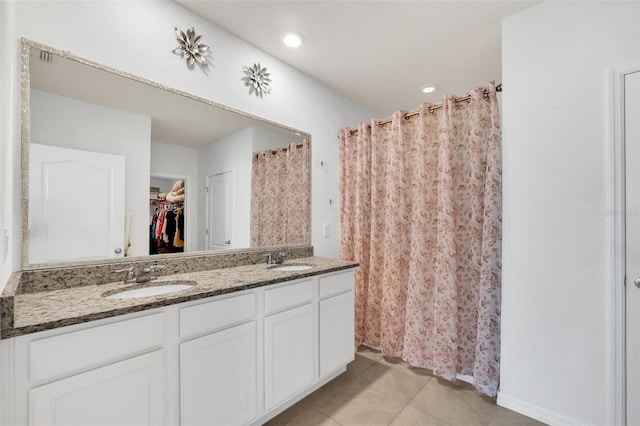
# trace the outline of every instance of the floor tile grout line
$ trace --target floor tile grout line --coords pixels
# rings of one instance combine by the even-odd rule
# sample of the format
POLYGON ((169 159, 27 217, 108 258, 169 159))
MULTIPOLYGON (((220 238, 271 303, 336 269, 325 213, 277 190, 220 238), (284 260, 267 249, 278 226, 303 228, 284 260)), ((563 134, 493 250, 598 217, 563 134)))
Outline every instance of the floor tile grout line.
POLYGON ((438 420, 446 425, 450 425, 450 423, 439 417, 435 415, 410 404, 411 404, 411 402, 415 400, 419 394, 427 385, 427 384, 431 382, 431 380, 435 378, 435 376, 431 376, 423 386, 410 401, 406 404, 405 408, 409 406, 412 408, 438 420))
MULTIPOLYGON (((323 398, 333 396, 338 392, 340 388, 348 383, 360 381, 365 386, 361 389, 371 389, 377 393, 388 394, 389 389, 393 390, 395 385, 388 386, 383 389, 377 387, 369 380, 376 375, 369 370, 377 364, 379 364, 390 371, 394 376, 396 373, 405 374, 403 366, 390 362, 381 356, 377 356, 372 351, 368 354, 375 355, 370 358, 366 356, 360 355, 357 351, 354 362, 358 362, 357 367, 352 365, 349 377, 342 376, 335 379, 337 385, 320 397, 323 398), (365 373, 372 377, 364 378, 365 373)), ((395 406, 400 408, 386 424, 388 426, 395 422, 402 413, 410 407, 412 409, 405 414, 408 416, 416 415, 420 416, 424 415, 447 426, 452 424, 426 410, 430 408, 430 403, 424 406, 416 402, 421 393, 424 392, 428 384, 439 388, 441 380, 431 374, 423 374, 412 371, 409 367, 408 372, 413 373, 410 375, 420 376, 426 378, 425 382, 421 384, 413 396, 409 393, 407 402, 395 406), (436 382, 431 383, 434 378, 438 379, 436 382), (411 414, 411 410, 417 411, 411 414)), ((335 426, 354 426, 351 422, 343 423, 339 422, 334 416, 337 413, 330 410, 326 412, 315 399, 307 406, 302 409, 308 413, 313 413, 313 418, 318 418, 329 419, 335 426)), ((482 417, 487 419, 481 423, 484 426, 491 425, 494 419, 498 419, 499 410, 511 411, 496 405, 496 401, 492 400, 493 409, 489 412, 480 407, 474 417, 479 421, 482 417), (490 414, 487 418, 484 416, 490 414)), ((468 395, 477 394, 477 390, 472 388, 460 387, 455 387, 454 397, 467 408, 463 411, 472 412, 477 411, 469 405, 472 401, 468 401, 468 395)), ((287 426, 299 425, 304 423, 295 423, 299 420, 304 420, 303 412, 298 412, 286 422, 287 426)), ((432 400, 429 395, 423 395, 427 402, 432 400)), ((448 413, 437 411, 438 413, 448 415, 448 413)), ((348 401, 343 401, 343 405, 348 403, 348 401)))
POLYGON ((342 425, 339 421, 331 416, 328 415, 320 410, 317 410, 326 417, 330 419, 338 425, 341 426, 345 426, 347 425, 342 425))
MULTIPOLYGON (((408 407, 409 407, 410 402, 414 400, 417 396, 432 378, 433 377, 429 377, 425 382, 417 391, 404 405, 398 412, 387 424, 387 426, 391 425, 400 414, 408 407)), ((383 359, 385 358, 381 358, 381 360, 383 359)), ((411 407, 414 408, 416 407, 411 407)))
POLYGON ((422 386, 416 393, 403 407, 390 422, 387 423, 387 426, 391 425, 395 420, 405 409, 409 407, 429 416, 433 418, 446 425, 451 426, 451 424, 439 417, 438 417, 431 413, 425 411, 417 407, 411 405, 411 402, 414 401, 417 396, 435 376, 431 376, 422 386))

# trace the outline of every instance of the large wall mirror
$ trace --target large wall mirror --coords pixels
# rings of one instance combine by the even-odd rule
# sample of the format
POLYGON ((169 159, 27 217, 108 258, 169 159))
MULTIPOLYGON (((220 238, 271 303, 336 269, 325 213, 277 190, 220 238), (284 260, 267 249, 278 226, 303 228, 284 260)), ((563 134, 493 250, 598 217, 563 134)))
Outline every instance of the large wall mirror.
POLYGON ((149 256, 282 245, 310 244, 310 135, 111 68, 29 40, 22 40, 22 95, 23 236, 22 269, 149 256))

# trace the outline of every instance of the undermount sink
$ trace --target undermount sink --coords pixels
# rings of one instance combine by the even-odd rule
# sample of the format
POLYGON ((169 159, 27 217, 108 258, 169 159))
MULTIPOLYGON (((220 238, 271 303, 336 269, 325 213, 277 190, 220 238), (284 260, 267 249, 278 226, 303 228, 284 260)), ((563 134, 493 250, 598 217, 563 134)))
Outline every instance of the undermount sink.
POLYGON ((182 291, 192 288, 197 283, 194 281, 190 281, 185 280, 181 281, 172 281, 158 282, 153 285, 140 286, 125 290, 121 290, 115 293, 106 293, 102 296, 108 299, 125 299, 155 296, 182 291))
POLYGON ((287 264, 285 265, 273 266, 269 267, 269 270, 278 272, 283 271, 281 272, 288 271, 301 271, 310 269, 314 266, 306 264, 287 264))

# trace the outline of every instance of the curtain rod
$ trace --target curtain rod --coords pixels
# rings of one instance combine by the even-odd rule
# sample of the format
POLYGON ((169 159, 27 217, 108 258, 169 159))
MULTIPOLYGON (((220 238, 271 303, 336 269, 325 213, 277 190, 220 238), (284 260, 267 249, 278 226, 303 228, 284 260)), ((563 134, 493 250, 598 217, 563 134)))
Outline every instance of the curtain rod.
MULTIPOLYGON (((289 146, 284 146, 274 150, 267 150, 259 152, 252 154, 256 157, 254 158, 259 158, 259 155, 265 153, 270 152, 271 154, 275 154, 279 151, 286 152, 289 148, 289 146)), ((304 146, 304 142, 299 144, 295 144, 295 148, 303 148, 304 146)))
MULTIPOLYGON (((471 94, 460 98, 455 98, 454 101, 456 104, 462 102, 471 100, 471 94)), ((442 103, 429 107, 428 110, 431 114, 432 113, 439 109, 443 107, 442 103)), ((415 112, 406 113, 403 117, 407 119, 414 116, 419 115, 420 111, 413 111, 415 112)), ((378 126, 382 126, 387 124, 392 123, 392 119, 386 119, 378 122, 378 126)), ((502 92, 502 82, 496 86, 496 92, 502 92)), ((358 129, 353 129, 349 131, 351 135, 358 133, 358 129)), ((482 96, 487 97, 490 91, 485 89, 482 96)), ((369 124, 368 127, 372 127, 369 124)))

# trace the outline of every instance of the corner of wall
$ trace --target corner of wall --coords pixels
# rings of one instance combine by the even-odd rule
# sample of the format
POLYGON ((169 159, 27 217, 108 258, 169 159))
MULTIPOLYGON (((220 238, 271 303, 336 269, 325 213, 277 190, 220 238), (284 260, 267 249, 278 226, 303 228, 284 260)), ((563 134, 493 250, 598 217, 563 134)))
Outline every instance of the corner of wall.
POLYGON ((19 221, 13 219, 19 210, 19 197, 20 187, 19 183, 20 167, 13 166, 20 163, 19 116, 19 81, 18 77, 19 57, 18 39, 16 38, 14 21, 15 13, 15 6, 13 1, 1 1, 0 6, 0 151, 0 291, 4 286, 10 274, 19 268, 20 237, 19 221))

